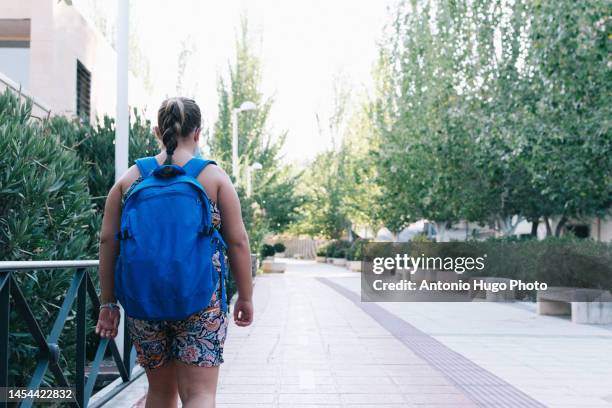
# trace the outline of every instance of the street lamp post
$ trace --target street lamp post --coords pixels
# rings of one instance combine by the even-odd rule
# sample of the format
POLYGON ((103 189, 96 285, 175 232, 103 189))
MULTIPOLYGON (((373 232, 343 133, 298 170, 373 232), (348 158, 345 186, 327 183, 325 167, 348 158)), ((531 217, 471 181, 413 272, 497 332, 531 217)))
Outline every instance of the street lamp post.
POLYGON ((252 172, 263 169, 262 168, 262 164, 258 162, 256 162, 247 168, 247 197, 250 197, 252 193, 252 172))
POLYGON ((128 82, 128 63, 129 41, 129 1, 125 0, 117 0, 118 19, 117 30, 117 58, 116 99, 115 156, 115 181, 117 181, 128 168, 129 130, 128 82))
POLYGON ((239 182, 239 173, 238 150, 238 113, 246 111, 254 110, 257 108, 254 102, 248 101, 244 101, 239 108, 234 108, 232 111, 232 173, 234 180, 234 182, 237 186, 239 182))
MULTIPOLYGON (((129 25, 129 0, 117 0, 118 19, 117 26, 117 67, 116 110, 115 143, 115 180, 117 181, 128 168, 129 130, 128 80, 129 25)), ((121 323, 115 341, 119 349, 119 352, 124 362, 128 362, 130 355, 130 346, 125 340, 124 325, 121 323)), ((125 321, 126 317, 123 307, 120 308, 121 318, 121 322, 125 321)))

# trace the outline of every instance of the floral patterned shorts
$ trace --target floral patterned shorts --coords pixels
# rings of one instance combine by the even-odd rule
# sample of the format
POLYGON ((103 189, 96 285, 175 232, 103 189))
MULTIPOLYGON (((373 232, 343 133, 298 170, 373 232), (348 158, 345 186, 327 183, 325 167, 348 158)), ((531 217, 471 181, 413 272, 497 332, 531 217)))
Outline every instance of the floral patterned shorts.
POLYGON ((167 362, 174 359, 190 365, 205 367, 219 366, 223 361, 223 347, 226 336, 228 320, 225 312, 222 312, 219 285, 213 295, 209 306, 182 320, 174 321, 154 321, 135 319, 127 316, 128 330, 137 352, 137 362, 145 368, 152 369, 163 366, 167 362))

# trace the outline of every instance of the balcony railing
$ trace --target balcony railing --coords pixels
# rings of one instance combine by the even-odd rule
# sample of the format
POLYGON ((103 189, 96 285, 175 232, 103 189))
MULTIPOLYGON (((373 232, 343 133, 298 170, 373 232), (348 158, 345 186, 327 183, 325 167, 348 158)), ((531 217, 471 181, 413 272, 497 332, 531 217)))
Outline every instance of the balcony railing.
MULTIPOLYGON (((86 377, 86 331, 87 296, 94 310, 89 311, 97 318, 100 303, 89 271, 97 269, 99 263, 96 259, 82 261, 64 261, 0 262, 0 387, 7 387, 9 378, 9 323, 11 308, 11 297, 18 317, 24 321, 39 351, 36 357, 36 365, 28 386, 32 390, 39 389, 45 375, 49 370, 55 379, 57 386, 74 388, 76 401, 72 404, 77 407, 87 407, 107 348, 109 346, 123 383, 116 388, 121 389, 133 379, 131 374, 135 359, 135 353, 126 328, 126 319, 122 319, 124 339, 122 358, 114 339, 101 339, 86 377), (15 278, 18 274, 36 270, 61 270, 74 270, 71 283, 49 334, 45 335, 42 330, 15 278), (70 314, 76 300, 76 361, 75 384, 69 384, 59 364, 61 353, 58 342, 66 321, 70 314)), ((101 406, 117 393, 110 392, 103 398, 95 402, 95 406, 101 406)), ((20 403, 19 407, 31 407, 34 401, 30 399, 20 403)), ((0 407, 7 407, 8 403, 0 401, 0 407)))

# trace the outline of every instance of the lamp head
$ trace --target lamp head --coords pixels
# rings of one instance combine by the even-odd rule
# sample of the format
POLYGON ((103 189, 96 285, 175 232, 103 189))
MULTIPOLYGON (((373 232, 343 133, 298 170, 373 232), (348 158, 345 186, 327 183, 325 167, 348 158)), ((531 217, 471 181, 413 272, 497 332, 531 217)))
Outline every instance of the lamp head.
POLYGON ((257 109, 257 107, 255 103, 251 101, 246 101, 242 103, 239 109, 241 111, 248 111, 257 109))

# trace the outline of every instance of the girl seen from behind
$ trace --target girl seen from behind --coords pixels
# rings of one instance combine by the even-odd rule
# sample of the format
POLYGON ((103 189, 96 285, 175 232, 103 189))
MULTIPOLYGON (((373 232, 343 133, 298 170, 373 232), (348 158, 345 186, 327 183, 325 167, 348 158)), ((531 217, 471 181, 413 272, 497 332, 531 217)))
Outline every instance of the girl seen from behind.
POLYGON ((154 130, 163 147, 160 153, 152 157, 139 159, 112 187, 107 197, 101 233, 100 260, 101 307, 96 332, 102 337, 116 337, 119 320, 118 299, 126 311, 129 332, 137 352, 138 363, 145 368, 149 383, 146 407, 176 407, 179 395, 184 407, 214 407, 219 368, 223 360, 223 349, 228 321, 227 315, 225 251, 238 288, 238 297, 232 315, 237 326, 248 326, 253 320, 252 285, 249 242, 242 218, 238 196, 228 175, 212 161, 194 158, 200 136, 201 116, 200 109, 194 101, 186 98, 172 98, 163 102, 158 113, 158 125, 154 130))

